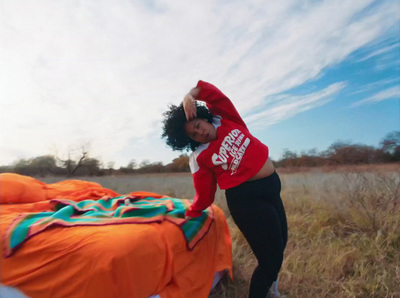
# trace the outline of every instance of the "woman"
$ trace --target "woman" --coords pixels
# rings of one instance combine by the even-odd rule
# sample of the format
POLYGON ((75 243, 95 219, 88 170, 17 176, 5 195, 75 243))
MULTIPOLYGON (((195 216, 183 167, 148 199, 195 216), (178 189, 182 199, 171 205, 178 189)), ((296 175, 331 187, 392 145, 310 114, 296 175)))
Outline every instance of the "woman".
POLYGON ((165 114, 163 136, 174 150, 193 149, 189 162, 196 192, 192 205, 186 212, 186 218, 200 217, 202 211, 213 203, 217 184, 225 191, 228 207, 232 217, 248 242, 258 260, 258 264, 252 276, 249 293, 249 297, 266 297, 269 289, 277 277, 282 264, 284 251, 287 240, 287 225, 285 211, 280 195, 281 185, 280 180, 268 155, 268 147, 251 135, 246 125, 227 96, 210 83, 199 81, 196 87, 191 90, 184 98, 180 106, 171 105, 165 114), (197 101, 204 101, 207 106, 199 105, 197 101))

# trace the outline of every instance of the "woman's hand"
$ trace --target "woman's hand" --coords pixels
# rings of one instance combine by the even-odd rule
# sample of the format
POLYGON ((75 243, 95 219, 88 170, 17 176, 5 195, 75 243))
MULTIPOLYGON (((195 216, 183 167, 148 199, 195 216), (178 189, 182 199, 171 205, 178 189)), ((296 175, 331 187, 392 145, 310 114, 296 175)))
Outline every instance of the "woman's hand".
POLYGON ((196 87, 192 89, 191 89, 189 93, 184 97, 183 102, 183 106, 185 113, 187 121, 189 121, 197 117, 196 99, 199 94, 200 90, 200 88, 196 87))
POLYGON ((197 114, 196 101, 192 94, 190 93, 188 93, 184 98, 183 102, 183 106, 185 113, 187 121, 189 121, 197 117, 197 114))
POLYGON ((194 218, 190 216, 185 216, 186 221, 187 220, 190 220, 194 218))

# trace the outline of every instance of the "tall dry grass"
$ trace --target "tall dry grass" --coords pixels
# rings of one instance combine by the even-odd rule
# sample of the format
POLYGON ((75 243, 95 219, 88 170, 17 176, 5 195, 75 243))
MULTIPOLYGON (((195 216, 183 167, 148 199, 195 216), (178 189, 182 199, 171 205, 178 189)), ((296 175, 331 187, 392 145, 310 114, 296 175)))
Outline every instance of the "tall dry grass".
MULTIPOLYGON (((400 297, 400 176, 398 171, 384 173, 370 169, 368 171, 348 170, 324 173, 317 171, 301 173, 281 174, 283 187, 282 196, 286 207, 289 229, 289 239, 285 254, 285 259, 279 278, 280 292, 290 297, 400 297)), ((234 256, 235 277, 233 282, 226 278, 210 297, 246 297, 246 293, 243 289, 248 287, 250 275, 256 263, 255 259, 245 241, 235 227, 231 225, 234 256)))
MULTIPOLYGON (((290 298, 299 297, 400 297, 400 172, 398 167, 387 171, 371 168, 349 168, 326 172, 318 169, 306 172, 280 173, 282 181, 282 196, 286 209, 289 228, 289 239, 281 272, 279 278, 279 286, 280 292, 290 298)), ((233 223, 226 205, 223 191, 217 190, 216 202, 225 212, 231 233, 233 249, 234 279, 232 282, 227 276, 210 294, 210 298, 239 298, 246 297, 252 271, 257 263, 243 236, 233 223)), ((127 177, 99 177, 92 180, 121 193, 127 193, 136 190, 147 190, 182 198, 192 198, 194 193, 190 174, 171 175, 167 174, 135 175, 127 177)), ((47 178, 46 183, 55 182, 54 178, 47 178)))

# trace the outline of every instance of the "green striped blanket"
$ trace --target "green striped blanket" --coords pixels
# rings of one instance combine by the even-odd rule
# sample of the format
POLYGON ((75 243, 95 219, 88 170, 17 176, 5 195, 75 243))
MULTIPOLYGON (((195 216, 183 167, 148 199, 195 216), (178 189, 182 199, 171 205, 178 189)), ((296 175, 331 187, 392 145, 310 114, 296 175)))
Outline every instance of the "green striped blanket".
POLYGON ((119 196, 119 197, 96 200, 86 200, 79 202, 68 200, 57 199, 51 201, 53 210, 37 213, 21 213, 10 225, 3 236, 6 257, 11 256, 22 244, 35 235, 44 231, 49 227, 58 226, 62 227, 83 226, 97 226, 115 224, 133 224, 160 223, 165 220, 174 223, 180 228, 187 243, 188 250, 192 250, 195 246, 207 233, 213 221, 213 212, 211 207, 203 212, 202 216, 188 220, 184 216, 186 209, 190 206, 190 201, 174 198, 154 198, 150 197, 140 198, 125 196, 119 196))

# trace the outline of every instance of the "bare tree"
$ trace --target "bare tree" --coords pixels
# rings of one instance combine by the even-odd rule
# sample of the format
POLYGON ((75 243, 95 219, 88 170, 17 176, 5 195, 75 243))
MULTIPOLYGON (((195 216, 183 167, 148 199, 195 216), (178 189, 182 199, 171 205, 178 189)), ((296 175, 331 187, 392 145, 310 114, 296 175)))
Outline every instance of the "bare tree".
POLYGON ((57 159, 67 171, 67 176, 70 177, 74 175, 79 168, 83 166, 85 161, 88 157, 89 149, 88 151, 89 143, 85 143, 85 144, 80 145, 78 149, 69 148, 67 154, 67 158, 65 159, 61 159, 61 158, 57 156, 57 159))
POLYGON ((399 161, 400 159, 400 131, 394 131, 392 132, 387 134, 384 138, 380 143, 382 151, 386 155, 386 159, 389 161, 399 161))

